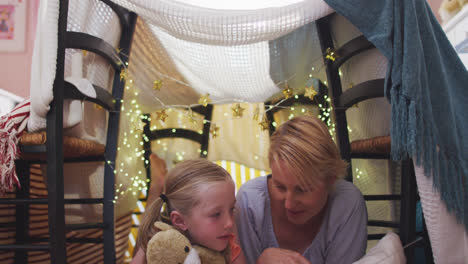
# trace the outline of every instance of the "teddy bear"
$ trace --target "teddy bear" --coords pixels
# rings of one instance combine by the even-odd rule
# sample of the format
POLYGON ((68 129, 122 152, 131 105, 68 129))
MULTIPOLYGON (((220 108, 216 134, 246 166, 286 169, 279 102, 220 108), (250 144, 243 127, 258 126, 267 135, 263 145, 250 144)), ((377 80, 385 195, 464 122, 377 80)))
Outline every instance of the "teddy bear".
MULTIPOLYGON (((146 253, 147 264, 223 264, 227 264, 226 258, 229 254, 229 252, 220 252, 196 245, 192 245, 187 237, 179 231, 171 226, 165 223, 157 221, 154 225, 159 231, 152 237, 148 243, 146 253)), ((224 251, 229 251, 229 246, 228 248, 224 251)))
POLYGON ((468 3, 468 0, 444 0, 441 4, 441 5, 438 11, 443 23, 445 23, 458 13, 463 7, 464 5, 468 3))

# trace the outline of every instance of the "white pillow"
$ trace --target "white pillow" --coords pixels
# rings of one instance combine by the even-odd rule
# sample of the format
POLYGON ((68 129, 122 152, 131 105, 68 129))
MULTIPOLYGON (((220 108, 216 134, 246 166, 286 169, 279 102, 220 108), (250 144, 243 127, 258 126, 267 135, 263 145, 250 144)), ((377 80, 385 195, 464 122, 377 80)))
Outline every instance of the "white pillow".
POLYGON ((389 232, 379 241, 377 245, 370 249, 364 257, 357 261, 352 264, 372 264, 376 263, 383 264, 395 264, 406 263, 406 259, 402 245, 399 236, 392 232, 389 232))

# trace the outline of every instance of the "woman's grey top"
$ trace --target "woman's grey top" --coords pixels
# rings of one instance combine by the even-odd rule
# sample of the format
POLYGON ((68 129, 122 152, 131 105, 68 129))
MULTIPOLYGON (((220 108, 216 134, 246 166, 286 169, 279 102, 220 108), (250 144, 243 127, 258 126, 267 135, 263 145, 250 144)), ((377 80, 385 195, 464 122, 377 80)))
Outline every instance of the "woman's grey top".
MULTIPOLYGON (((327 263, 351 263, 361 258, 365 253, 367 242, 367 212, 365 202, 361 193, 352 183, 343 180, 339 180, 334 191, 329 194, 325 215, 320 229, 313 241, 304 252, 303 256, 314 264, 327 263)), ((236 216, 236 221, 240 243, 248 263, 254 264, 264 250, 271 247, 279 248, 273 228, 269 195, 266 176, 250 180, 241 187, 237 195, 236 216)))

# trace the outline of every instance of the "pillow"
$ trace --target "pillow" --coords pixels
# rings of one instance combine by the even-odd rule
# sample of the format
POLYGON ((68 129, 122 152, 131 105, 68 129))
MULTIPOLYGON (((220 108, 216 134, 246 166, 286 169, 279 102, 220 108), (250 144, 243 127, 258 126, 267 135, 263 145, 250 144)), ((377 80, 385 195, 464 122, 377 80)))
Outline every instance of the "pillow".
POLYGON ((406 263, 406 259, 402 245, 399 236, 392 232, 388 232, 377 244, 377 245, 370 249, 364 257, 357 261, 352 264, 371 264, 375 263, 384 264, 393 264, 406 263))

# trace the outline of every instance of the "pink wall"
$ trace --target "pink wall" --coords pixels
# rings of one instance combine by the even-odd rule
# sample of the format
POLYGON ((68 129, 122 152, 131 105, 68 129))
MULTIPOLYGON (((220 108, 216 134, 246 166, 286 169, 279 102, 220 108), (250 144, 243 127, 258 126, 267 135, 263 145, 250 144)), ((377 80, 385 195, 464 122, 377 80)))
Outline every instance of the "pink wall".
POLYGON ((436 16, 439 22, 441 22, 441 19, 438 13, 438 10, 443 0, 427 0, 427 1, 431 7, 431 8, 433 11, 433 12, 436 16))
MULTIPOLYGON (((0 53, 0 88, 8 91, 23 97, 28 97, 30 92, 29 89, 31 60, 34 40, 37 17, 37 13, 40 0, 25 0, 27 3, 27 12, 28 14, 26 44, 26 51, 21 53, 0 53)), ((432 8, 434 13, 440 21, 438 14, 438 8, 443 0, 427 0, 432 8)))
POLYGON ((22 97, 28 97, 29 95, 31 59, 33 50, 38 9, 39 4, 39 0, 25 0, 27 5, 27 13, 26 36, 25 51, 17 53, 0 53, 0 89, 6 90, 22 97))

